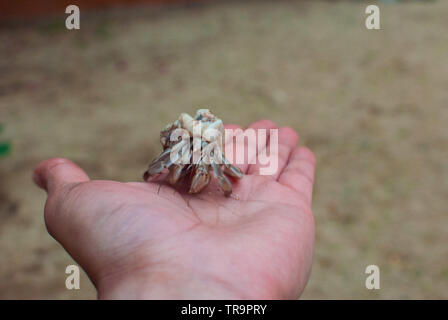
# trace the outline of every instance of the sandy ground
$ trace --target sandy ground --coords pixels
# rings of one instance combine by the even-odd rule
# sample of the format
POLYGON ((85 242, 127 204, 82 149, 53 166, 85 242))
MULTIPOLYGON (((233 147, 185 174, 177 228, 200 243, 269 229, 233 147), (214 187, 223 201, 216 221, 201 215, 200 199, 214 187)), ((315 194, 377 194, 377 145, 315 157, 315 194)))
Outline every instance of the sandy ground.
POLYGON ((95 290, 84 273, 81 279, 81 291, 68 291, 65 287, 65 267, 74 262, 60 245, 47 234, 43 219, 44 194, 31 183, 32 168, 40 160, 55 156, 71 158, 85 169, 92 178, 138 180, 149 161, 159 152, 158 135, 161 126, 173 120, 181 111, 194 112, 197 106, 209 107, 226 122, 244 124, 266 117, 299 130, 302 142, 316 153, 318 169, 313 208, 317 225, 315 260, 311 279, 302 298, 448 298, 448 165, 448 107, 448 19, 448 1, 382 5, 382 31, 369 31, 364 28, 364 4, 351 2, 325 2, 264 1, 245 3, 232 3, 167 10, 147 9, 82 14, 81 31, 69 31, 64 28, 64 17, 27 26, 3 26, 0 30, 0 121, 6 128, 0 139, 11 139, 14 153, 0 161, 0 298, 95 298, 95 290), (364 269, 372 263, 381 267, 381 290, 366 291, 364 269))

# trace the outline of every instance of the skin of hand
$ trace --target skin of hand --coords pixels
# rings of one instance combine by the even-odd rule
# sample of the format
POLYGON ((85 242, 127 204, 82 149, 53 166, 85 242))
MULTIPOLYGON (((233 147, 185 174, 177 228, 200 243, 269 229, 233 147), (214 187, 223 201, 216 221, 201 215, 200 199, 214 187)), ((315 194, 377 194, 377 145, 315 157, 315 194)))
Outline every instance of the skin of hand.
MULTIPOLYGON (((254 129, 278 129, 278 171, 272 176, 258 175, 258 164, 244 164, 239 166, 246 174, 241 180, 233 181, 234 192, 239 198, 225 198, 214 181, 200 194, 192 195, 161 182, 120 182, 89 179, 85 172, 69 160, 58 158, 49 159, 37 165, 33 178, 36 184, 47 191, 48 196, 45 206, 45 220, 48 231, 84 269, 96 287, 99 298, 106 299, 296 299, 302 293, 310 274, 314 245, 314 223, 311 207, 315 162, 314 155, 309 149, 297 146, 299 137, 293 129, 285 127, 279 128, 271 121, 263 120, 248 126, 254 129)), ((263 147, 270 146, 268 136, 263 147)), ((230 124, 227 128, 239 128, 230 124)))

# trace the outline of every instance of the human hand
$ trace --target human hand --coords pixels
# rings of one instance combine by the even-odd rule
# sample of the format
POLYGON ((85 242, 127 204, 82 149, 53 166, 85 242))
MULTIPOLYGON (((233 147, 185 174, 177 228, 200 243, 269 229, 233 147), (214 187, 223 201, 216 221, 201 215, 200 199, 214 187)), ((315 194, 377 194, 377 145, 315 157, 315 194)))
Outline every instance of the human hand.
MULTIPOLYGON (((85 270, 97 288, 100 299, 295 299, 301 294, 309 277, 313 253, 314 237, 314 225, 311 208, 315 161, 312 152, 302 147, 297 147, 298 136, 291 128, 279 128, 279 167, 273 176, 259 176, 257 164, 239 166, 246 174, 242 179, 233 183, 235 193, 240 199, 226 198, 217 189, 215 180, 199 195, 191 195, 160 182, 127 182, 90 180, 84 171, 69 160, 56 158, 41 162, 35 169, 34 182, 49 193, 45 207, 45 221, 49 232, 85 270)), ((251 128, 274 129, 277 125, 265 120, 251 124, 251 128)))

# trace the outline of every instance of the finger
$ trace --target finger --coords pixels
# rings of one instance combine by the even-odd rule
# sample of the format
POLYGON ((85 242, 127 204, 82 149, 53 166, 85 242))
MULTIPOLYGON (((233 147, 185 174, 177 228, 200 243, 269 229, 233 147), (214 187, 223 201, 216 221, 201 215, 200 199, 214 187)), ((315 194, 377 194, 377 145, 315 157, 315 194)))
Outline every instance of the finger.
POLYGON ((257 157, 257 151, 266 147, 269 130, 277 127, 275 123, 269 120, 261 120, 251 124, 246 130, 239 130, 235 131, 233 162, 235 164, 246 174, 250 164, 255 162, 257 157), (265 130, 264 134, 260 134, 262 130, 265 130))
POLYGON ((238 132, 239 130, 243 130, 242 127, 234 124, 226 124, 225 126, 224 124, 225 134, 224 154, 226 158, 226 159, 236 166, 235 156, 236 152, 235 143, 235 132, 238 132))
POLYGON ((234 124, 226 124, 225 126, 224 124, 225 134, 224 151, 224 155, 228 161, 235 165, 235 156, 236 152, 235 143, 235 132, 237 132, 242 129, 242 127, 234 124))
POLYGON ((72 183, 89 181, 89 178, 85 172, 70 160, 61 158, 53 158, 48 160, 43 161, 37 165, 34 171, 33 178, 34 182, 41 188, 45 189, 49 193, 53 192, 67 184, 72 183))
POLYGON ((258 175, 263 174, 261 170, 263 168, 271 178, 277 180, 280 174, 286 165, 290 154, 293 149, 297 144, 299 139, 298 134, 292 128, 286 127, 280 127, 275 135, 274 131, 270 136, 266 148, 261 151, 263 155, 258 154, 258 161, 250 167, 250 174, 258 175))
POLYGON ((270 129, 274 129, 278 126, 273 122, 269 120, 261 120, 251 124, 246 131, 253 130, 255 131, 256 141, 252 141, 249 139, 244 139, 244 148, 241 152, 247 152, 248 158, 244 160, 243 168, 243 172, 248 173, 248 169, 250 165, 256 161, 258 152, 265 149, 268 142, 270 129), (260 133, 261 130, 265 130, 264 133, 260 133))
POLYGON ((292 152, 288 163, 278 179, 279 183, 301 193, 306 197, 307 201, 311 204, 314 180, 315 164, 315 157, 312 151, 304 147, 298 147, 292 152))
MULTIPOLYGON (((273 179, 277 180, 283 170, 286 166, 290 155, 294 148, 296 147, 299 140, 299 137, 295 130, 289 127, 283 127, 279 128, 278 135, 278 166, 276 171, 273 175, 273 179)), ((268 143, 271 144, 272 140, 268 143)))
POLYGON ((258 156, 260 153, 265 151, 267 146, 269 142, 269 138, 270 132, 273 129, 277 129, 277 125, 271 121, 267 120, 262 120, 258 123, 260 123, 260 128, 265 129, 266 129, 265 134, 260 134, 260 132, 257 132, 257 149, 255 150, 256 154, 257 155, 250 160, 247 170, 247 174, 257 174, 259 170, 259 161, 258 156))

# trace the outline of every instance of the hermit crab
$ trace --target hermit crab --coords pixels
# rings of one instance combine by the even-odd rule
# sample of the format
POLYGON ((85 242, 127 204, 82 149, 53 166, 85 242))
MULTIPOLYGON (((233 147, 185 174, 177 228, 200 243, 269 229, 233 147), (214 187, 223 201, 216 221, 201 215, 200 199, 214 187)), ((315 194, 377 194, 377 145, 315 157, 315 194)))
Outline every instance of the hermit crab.
POLYGON ((172 186, 184 179, 189 185, 189 193, 194 194, 201 192, 210 182, 212 176, 217 179, 218 185, 223 192, 225 196, 230 196, 232 192, 232 184, 226 175, 240 180, 243 176, 242 171, 237 167, 231 164, 224 155, 222 144, 224 129, 222 120, 218 118, 207 109, 198 109, 194 118, 185 112, 180 115, 179 119, 167 125, 160 133, 160 142, 163 148, 162 153, 155 159, 151 163, 142 178, 146 181, 151 178, 162 173, 165 168, 169 170, 168 181, 172 186))

